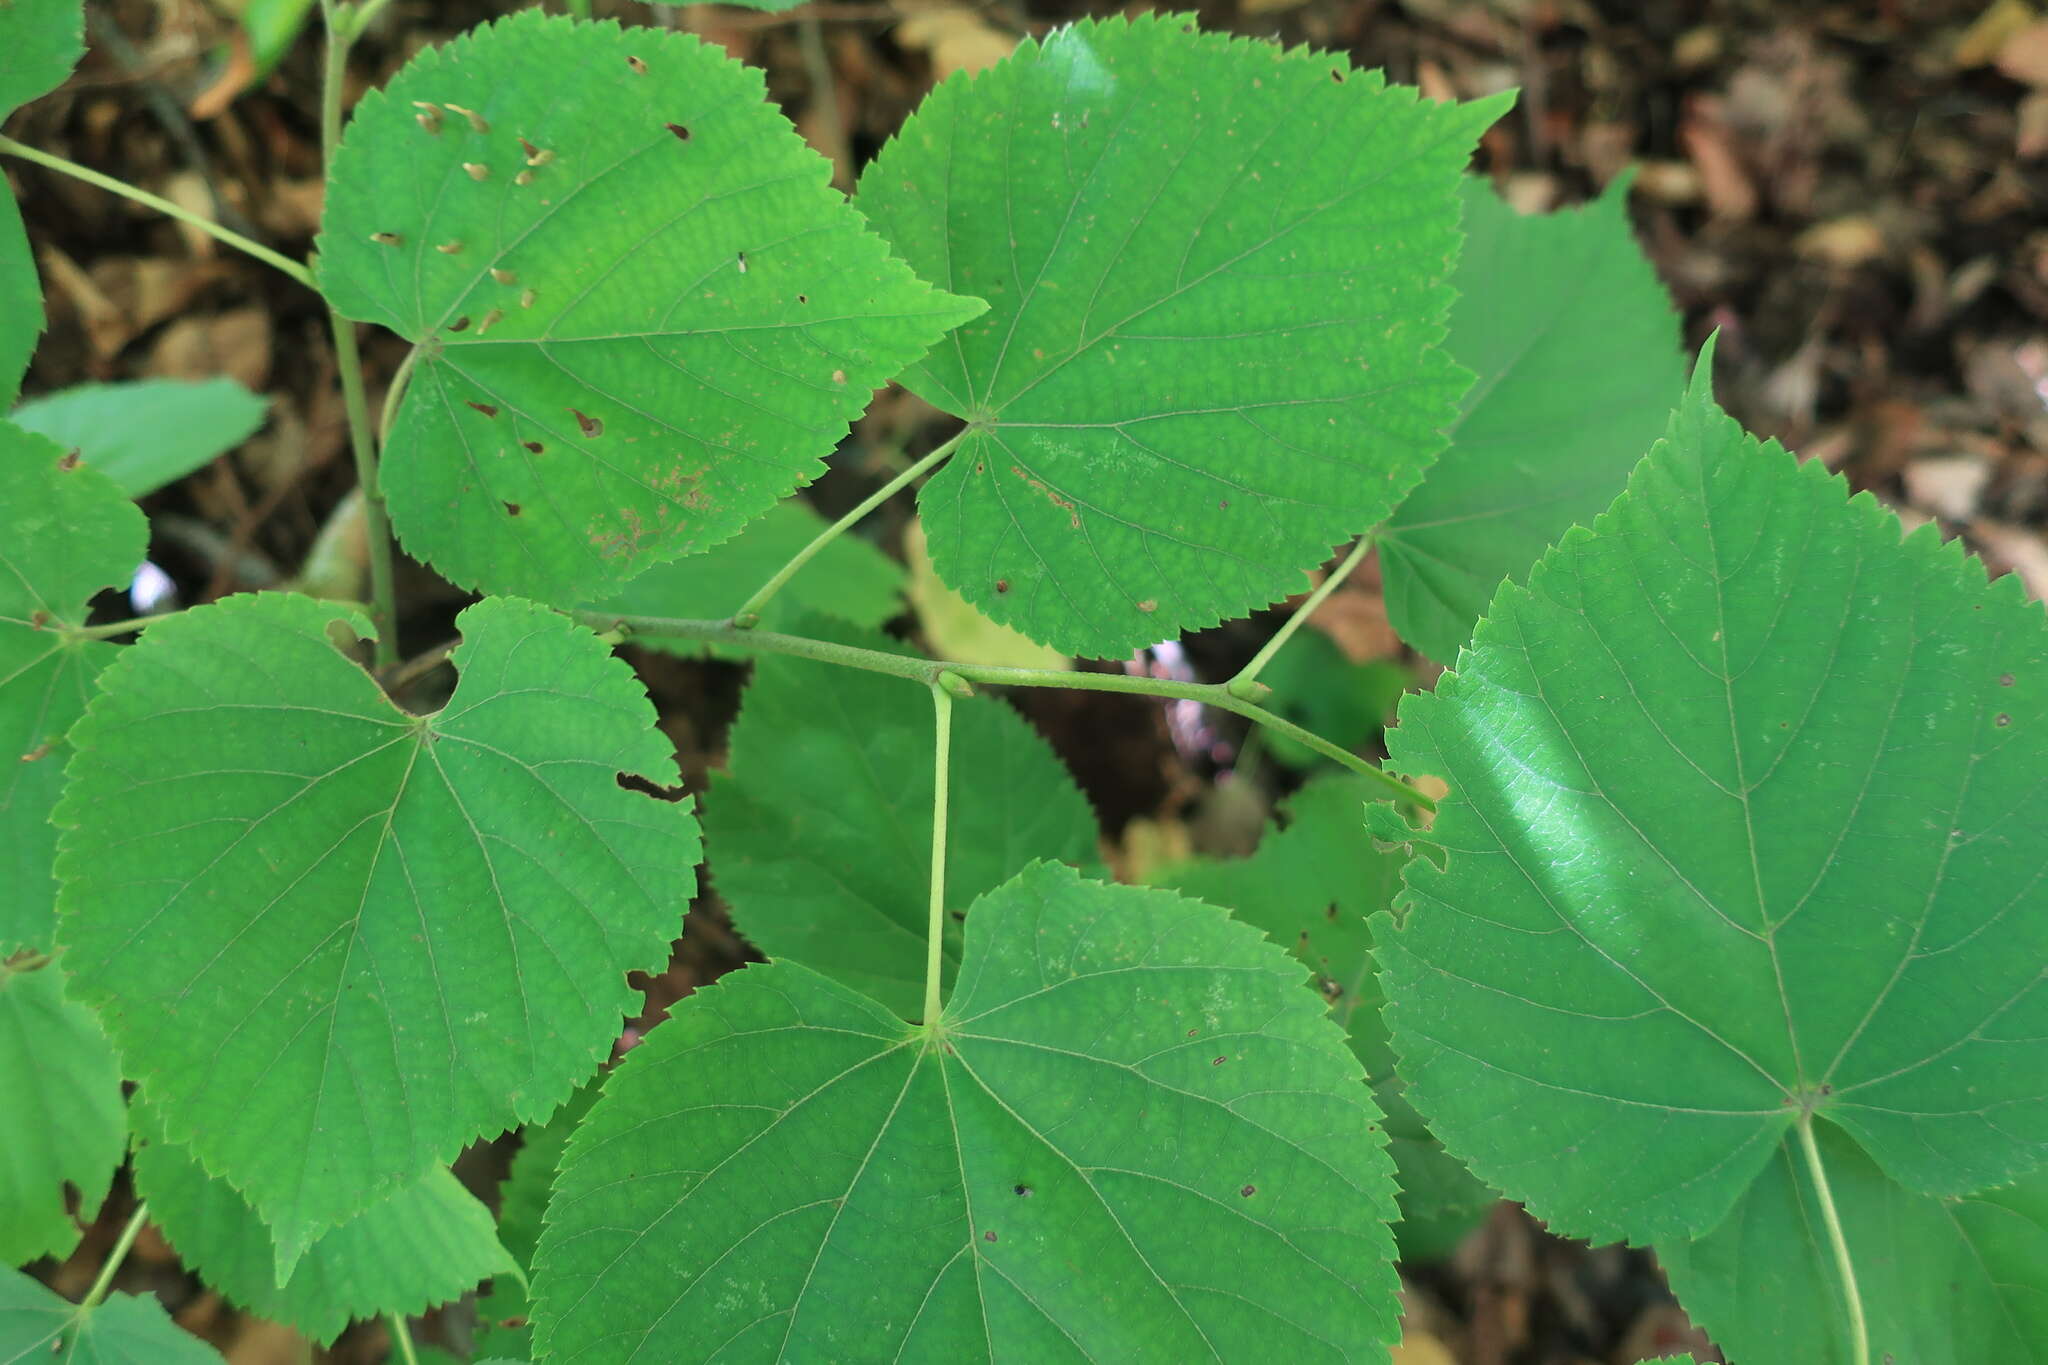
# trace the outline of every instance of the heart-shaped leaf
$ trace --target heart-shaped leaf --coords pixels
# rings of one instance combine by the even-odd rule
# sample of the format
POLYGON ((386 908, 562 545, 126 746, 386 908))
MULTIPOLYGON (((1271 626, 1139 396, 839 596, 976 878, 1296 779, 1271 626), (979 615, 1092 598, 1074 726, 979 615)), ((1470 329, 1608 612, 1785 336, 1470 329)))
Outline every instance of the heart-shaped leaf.
POLYGON ((911 1028, 861 995, 792 963, 744 970, 696 993, 622 1063, 565 1157, 536 1265, 536 1341, 543 1359, 935 1361, 1383 1360, 1398 1333, 1390 1171, 1356 1062, 1295 961, 1219 911, 1163 891, 1088 883, 1065 868, 1039 864, 984 898, 970 911, 961 983, 937 1028, 911 1028))
POLYGON ((420 346, 380 474, 395 527, 408 546, 455 582, 570 604, 598 596, 653 564, 720 543, 815 474, 875 389, 981 304, 935 292, 912 276, 829 184, 831 170, 764 99, 761 75, 687 34, 550 19, 530 10, 419 55, 383 91, 362 100, 333 164, 320 244, 322 286, 345 315, 387 326, 420 346))
POLYGON ((639 1000, 624 974, 663 963, 693 888, 698 839, 689 808, 621 788, 624 775, 673 784, 675 761, 637 680, 588 632, 525 602, 488 598, 460 616, 459 683, 444 710, 424 717, 398 711, 329 635, 365 625, 348 609, 284 594, 237 597, 160 622, 116 663, 83 722, 60 815, 61 937, 82 998, 98 1006, 131 1074, 143 1082, 166 1133, 245 1196, 276 1236, 279 1280, 315 1237, 451 1159, 467 1141, 549 1113, 598 1065, 639 1000))
POLYGON ((1439 348, 1458 239, 1454 189, 1475 138, 1507 102, 1426 103, 1337 57, 1197 32, 1184 17, 1078 23, 969 80, 958 75, 934 91, 862 177, 858 203, 916 270, 947 288, 987 298, 991 310, 907 372, 903 382, 925 399, 970 421, 970 436, 921 493, 920 505, 938 573, 989 616, 1070 654, 1115 656, 1299 592, 1333 548, 1382 520, 1427 468, 1469 378, 1439 348))
MULTIPOLYGON (((1452 789, 1430 832, 1446 862, 1410 861, 1404 919, 1376 922, 1389 1022, 1411 1096, 1451 1151, 1562 1231, 1598 1240, 1683 1242, 1720 1226, 1785 1154, 1803 1115, 1846 1136, 1878 1171, 1913 1195, 1957 1196, 2012 1180, 2048 1158, 2048 831, 2039 797, 2048 763, 2048 622, 2012 578, 1992 584, 1931 526, 1902 540, 1896 519, 1866 495, 1849 500, 1825 469, 1748 438, 1710 400, 1705 360, 1668 432, 1592 530, 1574 530, 1538 564, 1526 588, 1503 588, 1455 674, 1405 703, 1391 749, 1402 771, 1442 775, 1452 789)), ((1885 1231, 1850 1219, 1849 1243, 1867 1247, 1885 1231)), ((1911 1347, 1878 1338, 1873 1349, 1919 1360, 1911 1347)))

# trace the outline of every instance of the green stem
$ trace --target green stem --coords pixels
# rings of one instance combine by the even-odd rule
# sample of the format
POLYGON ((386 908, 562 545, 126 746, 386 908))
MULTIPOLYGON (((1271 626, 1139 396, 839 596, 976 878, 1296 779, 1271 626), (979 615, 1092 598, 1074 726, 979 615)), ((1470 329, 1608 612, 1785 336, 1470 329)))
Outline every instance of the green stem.
MULTIPOLYGON (((330 306, 329 313, 355 466, 364 501, 366 545, 372 595, 371 617, 376 634, 374 661, 379 668, 387 668, 399 660, 392 536, 378 481, 377 462, 354 324, 330 306)), ((325 163, 331 166, 341 135, 341 111, 349 49, 363 22, 375 11, 377 0, 357 10, 341 10, 333 0, 320 0, 328 32, 321 104, 322 147, 325 163)))
POLYGON ((388 446, 391 429, 395 423, 398 407, 408 387, 412 372, 421 353, 419 346, 415 345, 409 351, 390 381, 380 414, 377 431, 379 450, 388 446))
POLYGON ((1142 676, 1002 667, 929 660, 797 636, 741 628, 728 621, 682 619, 577 611, 570 616, 597 631, 687 639, 760 652, 775 653, 890 675, 933 686, 948 672, 967 682, 990 685, 1048 687, 1192 700, 1233 712, 1300 743, 1379 784, 1393 800, 1430 812, 1437 808, 1430 797, 1351 752, 1230 692, 1227 684, 1197 684, 1142 676))
POLYGON ((94 1282, 79 1305, 81 1311, 92 1309, 105 1299, 120 1268, 147 1220, 147 1202, 139 1204, 111 1250, 94 1282))
POLYGON ((386 1315, 393 1340, 399 1357, 408 1365, 418 1365, 418 1358, 409 1328, 403 1316, 394 1312, 386 1315))
POLYGON ((744 631, 758 622, 760 611, 804 565, 827 545, 902 489, 947 458, 967 435, 964 429, 894 477, 816 537, 780 569, 733 614, 732 624, 744 631))
POLYGON ((363 33, 381 10, 388 4, 390 0, 361 0, 361 2, 342 11, 341 18, 346 27, 347 41, 351 44, 363 33))
POLYGON ((1842 1285, 1850 1323, 1853 1365, 1869 1365, 1870 1355, 1867 1326, 1858 1283, 1846 1239, 1813 1131, 1812 1113, 1808 1111, 1801 1114, 1797 1124, 1798 1136, 1810 1177, 1818 1194, 1821 1211, 1842 1285))
POLYGON ((122 620, 95 626, 65 627, 61 632, 66 638, 78 640, 101 640, 139 632, 154 623, 183 613, 178 610, 122 620))
POLYGON ((0 151, 65 174, 145 206, 206 233, 221 242, 270 265, 310 288, 316 286, 307 266, 184 207, 119 180, 68 160, 0 135, 0 151))
POLYGON ((945 874, 947 854, 951 723, 954 694, 936 678, 930 685, 935 711, 935 754, 929 920, 923 1022, 927 1030, 935 1026, 940 1016, 943 935, 945 924, 945 874))
POLYGON ((1260 673, 1293 635, 1363 560, 1372 547, 1374 537, 1368 534, 1361 538, 1337 568, 1324 578, 1274 635, 1237 674, 1224 685, 1234 694, 1249 700, 1256 700, 1255 686, 1260 673))

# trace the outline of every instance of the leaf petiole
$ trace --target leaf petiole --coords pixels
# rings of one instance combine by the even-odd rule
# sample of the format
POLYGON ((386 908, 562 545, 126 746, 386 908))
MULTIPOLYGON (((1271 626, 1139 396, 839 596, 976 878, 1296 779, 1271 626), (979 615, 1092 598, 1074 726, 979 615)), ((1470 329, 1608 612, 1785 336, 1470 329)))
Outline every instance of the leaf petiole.
POLYGON ((1374 544, 1374 534, 1368 533, 1361 537, 1337 568, 1324 578, 1280 628, 1239 672, 1224 685, 1233 695, 1251 703, 1262 698, 1256 691, 1258 675, 1294 634, 1363 560, 1374 544))
POLYGON ((963 430, 912 464, 815 537, 742 604, 731 619, 731 625, 747 631, 758 623, 760 611, 805 564, 831 542, 917 478, 943 462, 959 444, 967 433, 963 430))
POLYGON ((120 180, 0 135, 0 151, 62 173, 147 207, 199 230, 221 242, 273 267, 309 288, 317 287, 307 266, 232 230, 200 214, 120 180))
POLYGON ((732 622, 574 611, 569 616, 592 630, 695 640, 763 652, 776 653, 891 675, 937 687, 947 673, 968 684, 1047 687, 1110 692, 1196 701, 1235 713, 1296 741, 1381 785, 1392 799, 1428 812, 1437 809, 1432 798, 1363 758, 1231 692, 1228 684, 1202 684, 1122 674, 1016 668, 928 660, 792 635, 741 628, 732 622))
POLYGON ((948 833, 949 783, 953 691, 938 677, 930 683, 935 713, 935 754, 930 897, 923 1023, 927 1030, 935 1026, 939 1017, 945 913, 945 877, 948 833))
POLYGON ((1811 1110, 1800 1114, 1797 1124, 1800 1145, 1810 1177, 1818 1194, 1821 1212, 1842 1284, 1851 1331, 1852 1365, 1869 1365, 1870 1355, 1867 1326, 1858 1283, 1846 1239, 1815 1137, 1811 1110))
POLYGON ((138 1205, 104 1262, 98 1275, 78 1306, 81 1313, 94 1308, 105 1299, 119 1270, 147 1220, 148 1207, 146 1202, 138 1205))
POLYGON ((387 1319, 397 1356, 407 1365, 418 1365, 418 1357, 407 1322, 401 1314, 389 1312, 387 1319))

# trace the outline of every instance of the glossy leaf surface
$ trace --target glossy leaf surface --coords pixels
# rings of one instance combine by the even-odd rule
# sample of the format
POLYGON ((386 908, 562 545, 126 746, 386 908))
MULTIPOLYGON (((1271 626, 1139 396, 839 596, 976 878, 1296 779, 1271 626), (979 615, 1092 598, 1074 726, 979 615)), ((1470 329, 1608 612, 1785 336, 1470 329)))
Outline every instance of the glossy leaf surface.
POLYGON ((1066 27, 971 80, 955 76, 933 92, 862 177, 859 205, 920 275, 991 305, 903 378, 918 395, 973 423, 973 434, 921 491, 920 505, 938 573, 987 614, 1067 653, 1111 657, 1286 597, 1341 543, 1383 519, 1426 469, 1468 379, 1439 349, 1458 237, 1454 188, 1475 139, 1506 103, 1426 104, 1337 57, 1197 32, 1186 18, 1147 16, 1066 27))
POLYGON ((621 774, 672 785, 677 769, 637 680, 588 632, 526 602, 489 598, 459 616, 458 686, 444 710, 426 717, 399 712, 331 637, 365 625, 347 609, 285 594, 235 597, 159 623, 115 665, 76 737, 59 863, 66 958, 174 1140, 239 1189, 275 1232, 280 1279, 315 1237, 450 1160, 467 1141, 549 1113, 596 1067, 639 1000, 624 974, 662 964, 692 891, 698 840, 688 807, 622 789, 621 774))
POLYGON ((570 604, 591 599, 656 563, 715 546, 815 475, 875 389, 981 305, 934 292, 899 263, 830 186, 830 169, 763 98, 762 76, 688 34, 551 19, 526 11, 425 52, 359 106, 334 165, 320 244, 322 285, 346 315, 386 326, 421 346, 381 474, 403 542, 456 583, 570 604))
POLYGON ((1547 215, 1521 216, 1480 180, 1468 181, 1464 191, 1466 242, 1453 280, 1459 293, 1450 315, 1449 353, 1478 376, 1450 429, 1451 443, 1381 531, 1378 544, 1389 615, 1401 638, 1437 661, 1452 663, 1503 579, 1523 580, 1530 565, 1571 525, 1590 522, 1622 489, 1643 452, 1661 435, 1684 384, 1677 314, 1631 232, 1627 211, 1628 177, 1621 177, 1591 205, 1547 215))
MULTIPOLYGON (((921 1013, 930 889, 934 721, 929 690, 901 679, 788 657, 761 657, 728 742, 728 775, 714 777, 703 813, 713 881, 740 930, 770 958, 799 962, 869 994, 906 1019, 921 1013)), ((1047 743, 1000 699, 978 698, 954 706, 947 895, 957 912, 1038 858, 1093 864, 1098 833, 1091 808, 1047 743)), ((946 947, 948 980, 959 957, 960 921, 950 916, 946 947)), ((885 649, 883 637, 841 631, 844 642, 885 649)))
POLYGON ((118 650, 112 644, 66 637, 65 628, 85 625, 90 599, 102 589, 127 584, 146 549, 147 525, 141 513, 110 481, 50 441, 0 420, 0 619, 0 887, 0 956, 24 946, 48 950, 52 945, 56 832, 48 820, 63 783, 67 732, 84 710, 98 675, 118 650))
POLYGON ((1441 775, 1452 789, 1430 832, 1448 861, 1409 863, 1405 920, 1376 928, 1390 1023, 1411 1096, 1451 1151, 1562 1231, 1595 1239, 1673 1242, 1706 1235, 1764 1178, 1805 1107, 1909 1192, 1953 1196, 2012 1180, 2048 1158, 2048 824, 2038 795, 2048 766, 2048 623, 2011 578, 1994 583, 1930 528, 1904 538, 1893 515, 1811 465, 1744 436, 1697 379, 1669 430, 1610 511, 1544 556, 1526 588, 1504 588, 1456 674, 1404 705, 1392 752, 1403 771, 1441 775))
POLYGON ((983 899, 970 914, 966 959, 939 1037, 909 1028, 865 997, 792 963, 745 969, 694 995, 626 1059, 569 1148, 536 1267, 536 1345, 547 1360, 934 1361, 1384 1360, 1397 1331, 1390 1172, 1358 1066, 1295 961, 1219 911, 1162 891, 1087 883, 1065 868, 1039 864, 983 899))
POLYGON ((17 1266, 42 1256, 66 1257, 80 1240, 80 1228, 67 1210, 65 1184, 77 1188, 80 1218, 93 1219, 127 1150, 127 1123, 118 1061, 94 1013, 66 997, 62 972, 56 965, 30 971, 0 970, 0 1124, 0 1265, 17 1266))
POLYGON ((229 378, 200 381, 152 379, 123 383, 81 385, 26 402, 8 416, 11 422, 74 450, 130 497, 140 497, 182 477, 242 443, 263 424, 269 403, 229 378))

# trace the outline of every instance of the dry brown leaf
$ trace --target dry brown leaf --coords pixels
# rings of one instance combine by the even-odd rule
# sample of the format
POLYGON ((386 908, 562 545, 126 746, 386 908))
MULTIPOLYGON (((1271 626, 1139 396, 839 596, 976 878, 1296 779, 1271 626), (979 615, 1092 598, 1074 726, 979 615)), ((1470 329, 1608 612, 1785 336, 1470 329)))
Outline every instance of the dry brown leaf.
POLYGON ((2016 121, 2015 155, 2022 160, 2030 160, 2048 154, 2048 91, 2035 91, 2022 99, 2018 107, 2016 121))
POLYGON ((1391 1365, 1457 1365, 1455 1357, 1440 1339, 1426 1332, 1406 1332, 1392 1351, 1391 1365))
POLYGON ((1758 193, 1735 148, 1732 137, 1722 117, 1719 102, 1703 98, 1692 103, 1680 128, 1681 143, 1699 176, 1703 194, 1715 217, 1730 221, 1746 221, 1755 215, 1758 205, 1758 193))
POLYGON ((2022 0, 1994 0, 1959 38, 1951 58, 1955 66, 1964 69, 1987 65, 1996 59, 2006 39, 2035 20, 2037 16, 2031 5, 2022 0))
POLYGON ((231 310, 215 315, 178 319, 157 340, 143 369, 150 376, 190 379, 200 379, 224 374, 259 392, 266 389, 271 366, 271 327, 268 312, 258 307, 231 310))
POLYGON ((1793 244, 1798 254, 1843 269, 1850 269, 1880 259, 1887 251, 1883 232, 1871 217, 1852 215, 1817 224, 1800 234, 1793 244))
POLYGON ((980 72, 1008 57, 1015 48, 1016 38, 992 28, 976 11, 956 6, 927 7, 906 1, 895 6, 907 16, 895 33, 899 45, 929 53, 935 78, 942 81, 956 72, 980 72))
POLYGON ((1996 61, 1997 69, 2009 78, 2034 87, 2048 87, 2048 20, 2039 20, 2015 31, 2000 45, 1996 61))

